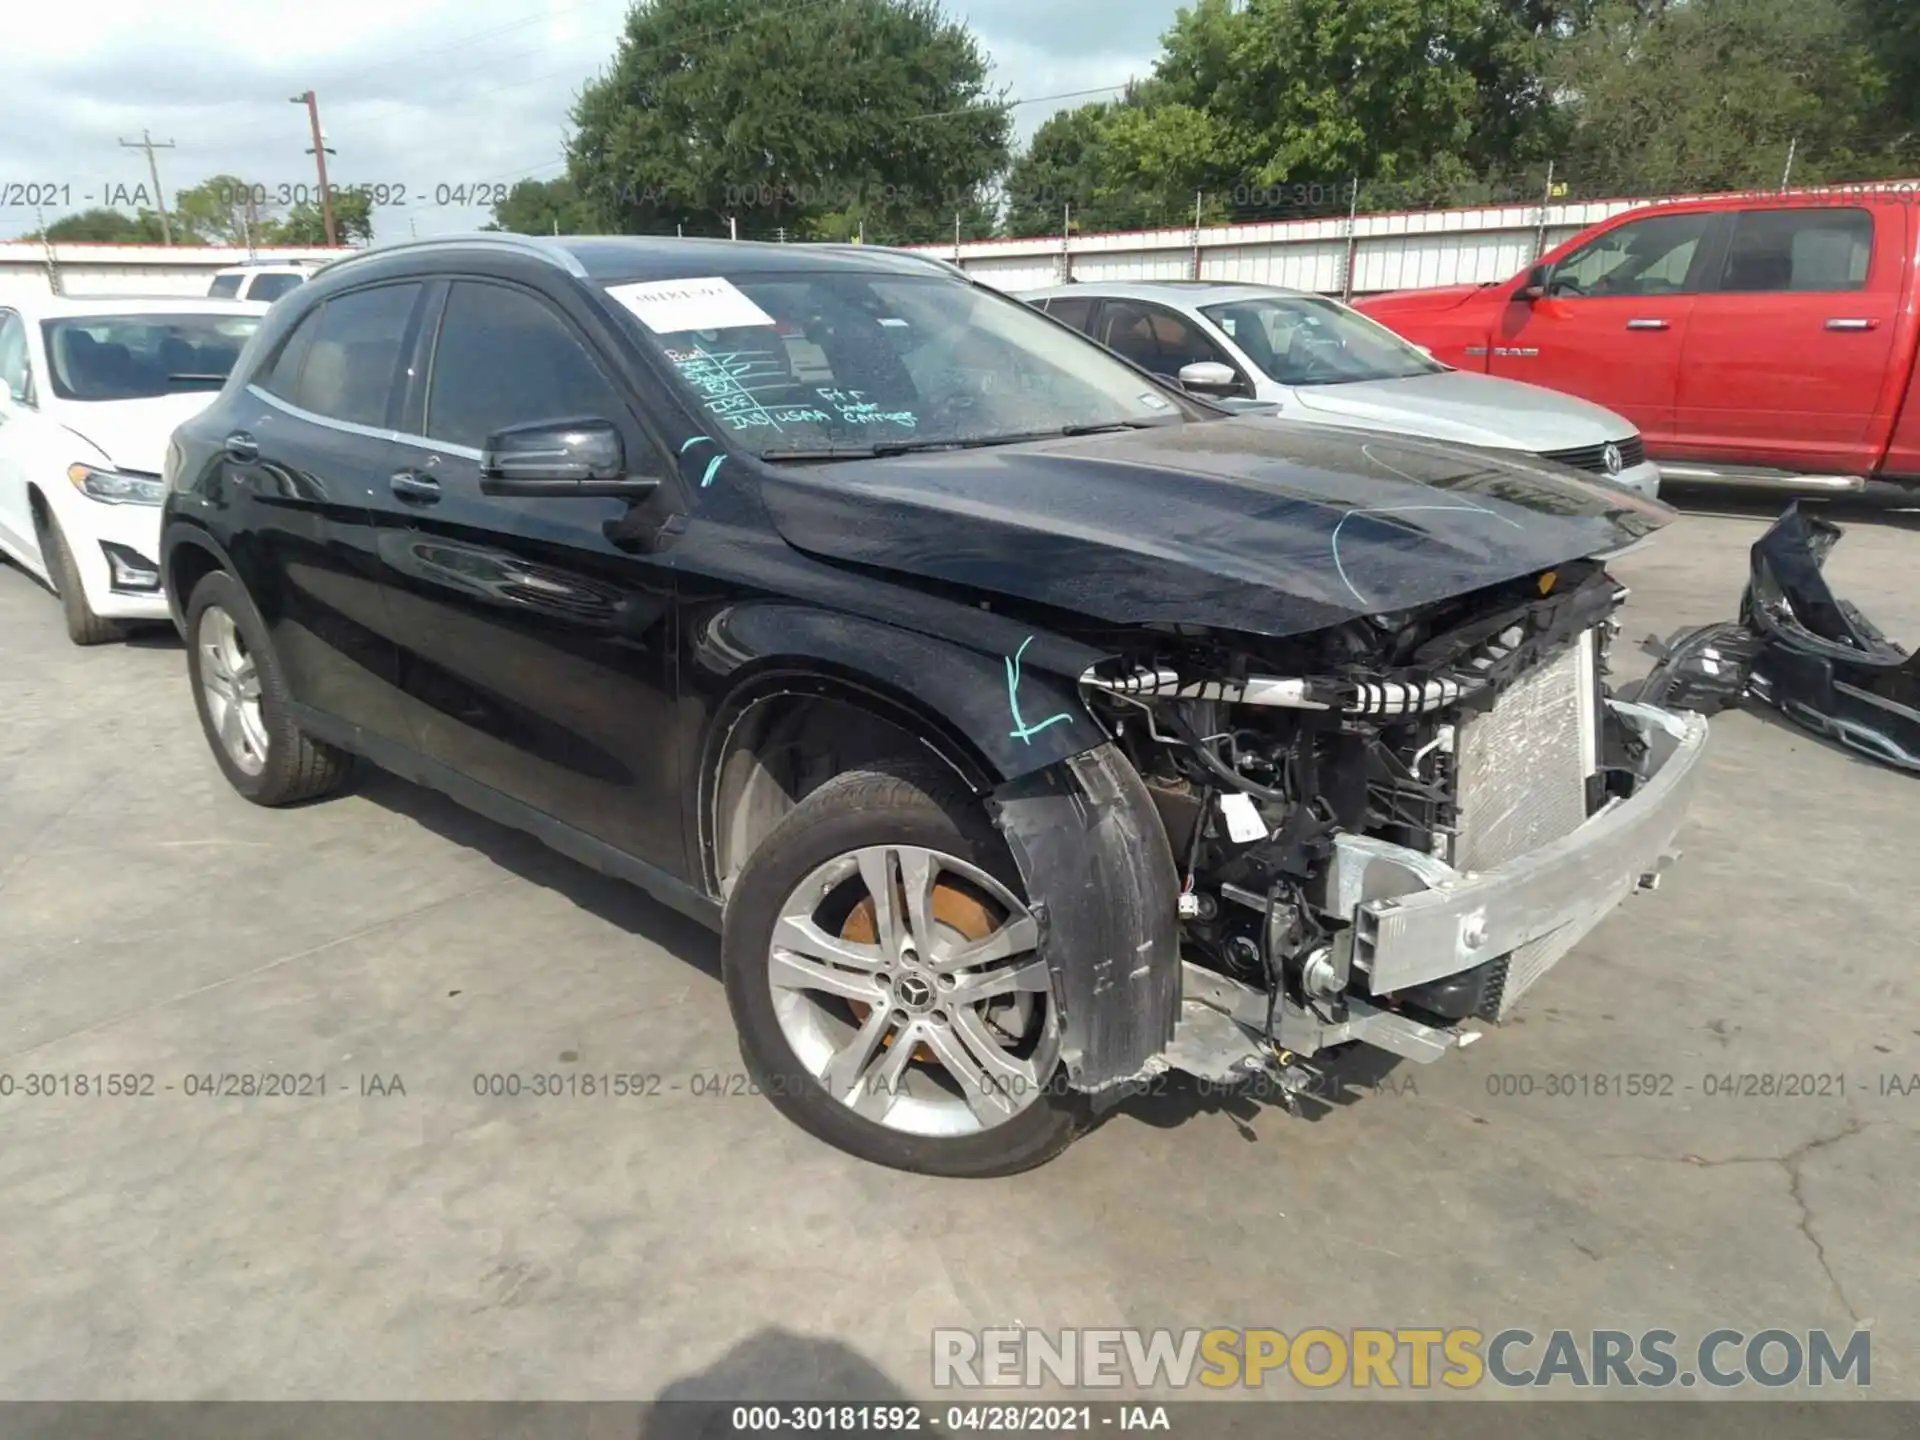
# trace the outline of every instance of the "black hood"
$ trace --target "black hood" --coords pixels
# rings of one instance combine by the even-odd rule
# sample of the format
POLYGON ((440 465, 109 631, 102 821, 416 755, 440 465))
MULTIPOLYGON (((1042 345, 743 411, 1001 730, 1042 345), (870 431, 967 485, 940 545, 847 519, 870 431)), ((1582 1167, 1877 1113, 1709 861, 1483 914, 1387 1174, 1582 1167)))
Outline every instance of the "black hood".
POLYGON ((1560 467, 1465 448, 1250 416, 1065 440, 776 469, 761 481, 765 504, 786 542, 817 556, 975 588, 1117 623, 1182 622, 1271 635, 1303 634, 1359 616, 1410 609, 1629 545, 1666 524, 1669 508, 1560 467))

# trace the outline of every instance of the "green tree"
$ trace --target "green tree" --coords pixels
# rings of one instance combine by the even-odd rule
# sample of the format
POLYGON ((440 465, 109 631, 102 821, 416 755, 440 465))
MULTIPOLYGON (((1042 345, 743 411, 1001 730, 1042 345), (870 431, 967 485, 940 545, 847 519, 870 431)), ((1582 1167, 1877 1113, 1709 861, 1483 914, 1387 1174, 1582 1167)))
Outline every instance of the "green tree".
POLYGON ((562 176, 549 181, 522 180, 515 183, 502 201, 492 208, 492 219, 485 229, 531 234, 593 234, 603 228, 593 206, 581 196, 570 178, 562 176))
POLYGON ((252 239, 257 244, 265 226, 273 219, 273 211, 261 198, 265 191, 233 175, 219 174, 175 194, 171 219, 175 226, 188 229, 202 243, 244 246, 252 239), (249 199, 256 201, 250 212, 249 199))
MULTIPOLYGON (((135 217, 107 207, 97 207, 64 217, 22 238, 30 240, 46 239, 56 242, 83 242, 157 245, 163 243, 163 233, 158 212, 141 209, 135 217)), ((182 239, 177 230, 175 240, 182 239)))
POLYGON ((1873 178, 1898 170, 1902 157, 1887 143, 1887 75, 1863 41, 1845 0, 1690 0, 1651 14, 1638 5, 1617 2, 1599 9, 1585 28, 1558 46, 1548 73, 1569 119, 1565 168, 1584 193, 1662 194, 1779 185, 1791 148, 1796 182, 1873 178))
MULTIPOLYGON (((280 220, 262 227, 261 237, 257 243, 268 246, 314 246, 327 244, 323 210, 311 201, 294 204, 280 220)), ((337 244, 344 245, 372 240, 371 196, 363 190, 341 190, 332 196, 337 244)))
POLYGON ((951 237, 953 216, 1002 169, 1007 159, 1008 111, 986 87, 986 59, 966 27, 949 21, 934 0, 827 0, 775 9, 753 0, 655 0, 632 9, 610 72, 587 86, 574 109, 575 133, 569 143, 569 179, 612 229, 632 233, 726 233, 731 218, 742 238, 812 238, 824 227, 866 226, 869 240, 937 240, 951 237))
POLYGON ((1102 166, 1107 152, 1102 122, 1114 106, 1109 102, 1096 102, 1053 114, 1037 128, 1023 153, 1012 164, 1006 176, 1004 229, 1010 237, 1059 235, 1064 219, 1064 206, 1071 205, 1080 228, 1109 229, 1128 223, 1128 217, 1111 215, 1096 202, 1105 188, 1102 166))

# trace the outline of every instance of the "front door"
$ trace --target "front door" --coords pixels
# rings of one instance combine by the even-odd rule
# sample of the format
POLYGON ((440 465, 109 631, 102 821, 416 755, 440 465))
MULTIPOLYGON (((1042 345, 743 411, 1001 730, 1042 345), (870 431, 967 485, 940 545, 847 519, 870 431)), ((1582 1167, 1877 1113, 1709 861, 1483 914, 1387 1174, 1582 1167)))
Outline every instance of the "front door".
POLYGON ((487 435, 516 424, 583 418, 606 419, 621 427, 629 474, 668 473, 656 448, 580 327, 549 298, 503 281, 459 279, 447 286, 436 332, 416 363, 426 378, 418 414, 408 417, 388 474, 376 493, 390 625, 399 647, 415 747, 432 761, 678 877, 687 873, 679 794, 673 675, 674 593, 669 572, 621 534, 631 506, 619 499, 495 497, 480 491, 480 460, 487 435))
POLYGON ((1715 250, 1720 217, 1708 212, 1649 216, 1606 230, 1552 265, 1547 296, 1533 301, 1514 299, 1499 317, 1490 338, 1489 373, 1544 386, 1603 405, 1630 420, 1651 442, 1663 442, 1673 435, 1682 350, 1695 303, 1715 250))

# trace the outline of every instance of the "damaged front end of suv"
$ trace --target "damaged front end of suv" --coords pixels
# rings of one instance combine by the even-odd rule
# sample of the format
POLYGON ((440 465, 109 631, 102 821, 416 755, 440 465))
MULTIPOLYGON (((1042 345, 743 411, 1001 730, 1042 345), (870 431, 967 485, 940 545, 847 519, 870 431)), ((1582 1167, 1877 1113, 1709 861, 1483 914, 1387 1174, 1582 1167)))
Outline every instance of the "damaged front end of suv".
POLYGON ((1706 722, 1610 698, 1607 659, 1625 592, 1598 561, 1583 560, 1412 614, 1370 616, 1303 639, 1142 634, 1081 680, 1153 800, 1176 861, 1182 956, 1177 1023, 1160 1063, 1224 1082, 1353 1041, 1426 1063, 1474 1037, 1463 1022, 1505 1020, 1528 989, 1630 891, 1655 885, 1694 790, 1706 722))

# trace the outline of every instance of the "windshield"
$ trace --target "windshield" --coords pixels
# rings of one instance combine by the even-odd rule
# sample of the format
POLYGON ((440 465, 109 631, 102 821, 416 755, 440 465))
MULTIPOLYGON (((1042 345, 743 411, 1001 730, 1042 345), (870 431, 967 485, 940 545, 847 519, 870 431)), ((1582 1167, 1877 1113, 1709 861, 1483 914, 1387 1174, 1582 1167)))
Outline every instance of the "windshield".
POLYGON ((1392 379, 1440 372, 1448 368, 1376 322, 1334 301, 1312 296, 1265 296, 1204 307, 1202 312, 1226 333, 1269 377, 1282 384, 1300 386, 1392 379))
POLYGON ((1178 423, 1191 412, 1105 351, 1010 299, 944 278, 851 272, 813 272, 609 287, 609 294, 639 315, 703 410, 734 441, 763 457, 787 459, 988 444, 1134 426, 1178 423), (701 308, 714 315, 721 328, 662 328, 699 322, 701 308), (701 302, 678 299, 697 288, 701 302))
POLYGON ((42 321, 53 392, 62 399, 88 401, 142 398, 198 390, 216 390, 223 385, 243 346, 258 326, 260 317, 249 315, 174 313, 79 316, 42 321))

